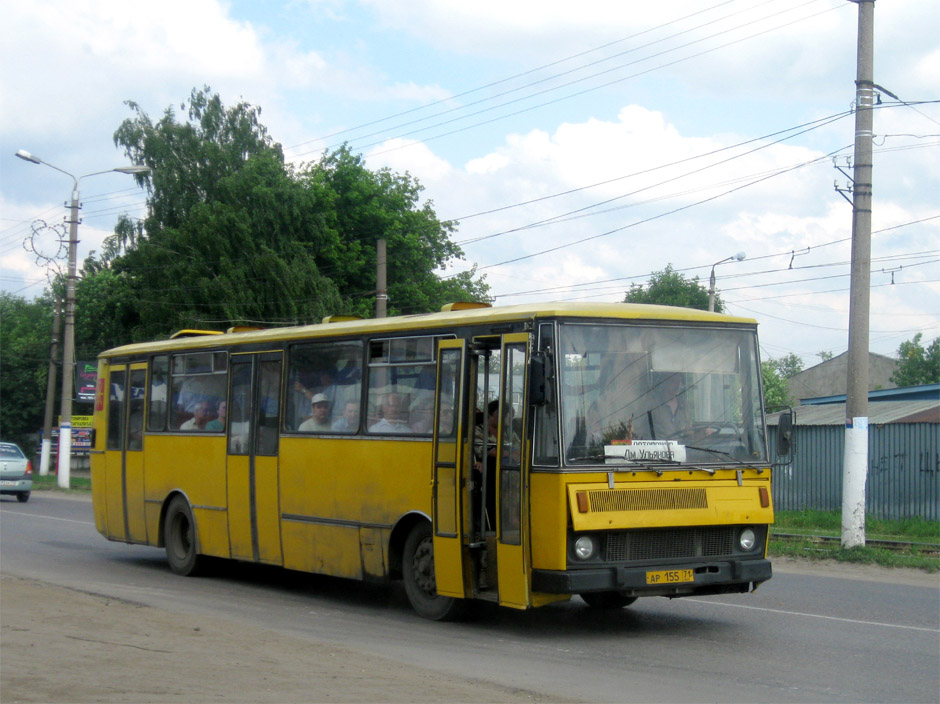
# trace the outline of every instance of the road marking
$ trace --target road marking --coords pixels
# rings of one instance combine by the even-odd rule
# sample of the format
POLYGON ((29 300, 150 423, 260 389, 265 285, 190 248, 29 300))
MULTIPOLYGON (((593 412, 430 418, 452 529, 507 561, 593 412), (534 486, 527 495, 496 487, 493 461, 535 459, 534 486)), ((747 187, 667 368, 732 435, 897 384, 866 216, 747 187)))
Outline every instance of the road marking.
POLYGON ((18 511, 10 511, 4 510, 4 512, 8 512, 12 515, 16 515, 41 518, 49 520, 60 521, 80 524, 94 526, 94 522, 85 521, 81 521, 73 519, 69 519, 26 513, 18 511))
POLYGON ((933 633, 940 632, 940 629, 867 621, 800 612, 737 604, 733 604, 720 602, 714 602, 702 599, 688 598, 685 600, 712 605, 769 612, 786 615, 799 616, 851 623, 862 625, 871 625, 885 627, 929 632, 933 633))

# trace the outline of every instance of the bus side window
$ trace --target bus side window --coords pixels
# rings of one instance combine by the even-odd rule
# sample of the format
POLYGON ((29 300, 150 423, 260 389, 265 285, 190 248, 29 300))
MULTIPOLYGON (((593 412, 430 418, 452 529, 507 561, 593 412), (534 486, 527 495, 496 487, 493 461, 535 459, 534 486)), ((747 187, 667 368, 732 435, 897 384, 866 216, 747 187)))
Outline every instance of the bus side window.
POLYGON ((146 371, 143 369, 131 370, 129 389, 129 409, 127 435, 127 450, 141 450, 143 446, 143 429, 145 394, 145 387, 146 371))
POLYGON ((225 399, 227 380, 227 356, 221 352, 200 352, 174 355, 172 359, 171 374, 171 394, 173 401, 173 408, 170 416, 170 429, 194 432, 205 432, 207 423, 215 419, 219 402, 225 399))
POLYGON ((371 434, 400 434, 430 436, 432 431, 432 420, 436 379, 436 360, 437 338, 433 336, 419 336, 385 339, 372 339, 369 344, 369 370, 366 427, 371 434))
POLYGON ((112 450, 122 450, 122 439, 124 427, 124 403, 126 388, 126 373, 122 371, 112 371, 110 375, 110 387, 108 412, 107 449, 112 450))
POLYGON ((164 355, 153 357, 151 364, 149 404, 147 427, 148 431, 162 431, 167 429, 167 388, 169 365, 168 357, 164 355))
POLYGON ((361 398, 362 360, 362 343, 358 341, 339 341, 330 343, 310 343, 292 346, 289 353, 288 370, 287 406, 284 421, 284 430, 308 433, 356 433, 359 428, 359 414, 361 398), (313 407, 315 397, 319 408, 313 407))

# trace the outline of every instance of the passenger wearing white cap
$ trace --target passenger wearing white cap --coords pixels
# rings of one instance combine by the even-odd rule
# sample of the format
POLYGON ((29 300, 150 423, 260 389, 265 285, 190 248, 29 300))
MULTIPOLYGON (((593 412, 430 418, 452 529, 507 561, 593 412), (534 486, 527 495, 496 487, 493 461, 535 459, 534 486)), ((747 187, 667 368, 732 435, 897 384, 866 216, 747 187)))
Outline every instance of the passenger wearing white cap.
POLYGON ((311 399, 311 405, 312 415, 299 426, 298 430, 301 432, 327 432, 331 431, 330 413, 330 402, 326 395, 317 392, 311 399))

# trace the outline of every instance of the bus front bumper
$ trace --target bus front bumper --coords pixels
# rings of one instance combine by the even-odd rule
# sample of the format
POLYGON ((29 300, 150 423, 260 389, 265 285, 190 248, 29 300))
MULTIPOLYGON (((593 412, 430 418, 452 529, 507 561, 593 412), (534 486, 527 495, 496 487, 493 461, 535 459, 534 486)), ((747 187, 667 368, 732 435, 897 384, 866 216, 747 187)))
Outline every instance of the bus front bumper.
POLYGON ((635 567, 614 566, 569 570, 546 570, 534 569, 532 573, 532 591, 556 594, 576 594, 590 592, 617 591, 633 596, 677 596, 695 594, 710 594, 748 591, 772 577, 771 561, 764 559, 728 562, 723 561, 635 567), (681 573, 691 569, 693 580, 670 583, 650 583, 651 575, 660 575, 665 571, 681 573))

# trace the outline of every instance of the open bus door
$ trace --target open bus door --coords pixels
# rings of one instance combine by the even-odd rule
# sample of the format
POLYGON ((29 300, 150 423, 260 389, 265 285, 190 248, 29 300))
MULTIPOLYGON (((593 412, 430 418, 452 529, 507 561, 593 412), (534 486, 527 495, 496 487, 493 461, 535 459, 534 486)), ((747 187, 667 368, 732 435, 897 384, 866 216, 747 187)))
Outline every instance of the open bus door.
POLYGON ((530 336, 526 333, 515 333, 502 336, 498 444, 496 463, 497 546, 498 596, 500 605, 517 608, 526 608, 530 602, 530 577, 527 558, 528 548, 528 460, 524 445, 527 403, 526 395, 527 349, 530 336))
POLYGON ((463 541, 464 535, 464 489, 466 485, 467 459, 463 434, 465 430, 464 411, 467 385, 466 378, 466 342, 462 340, 440 340, 438 351, 438 367, 433 436, 433 487, 432 491, 433 547, 436 587, 438 595, 463 598, 466 594, 463 541))

